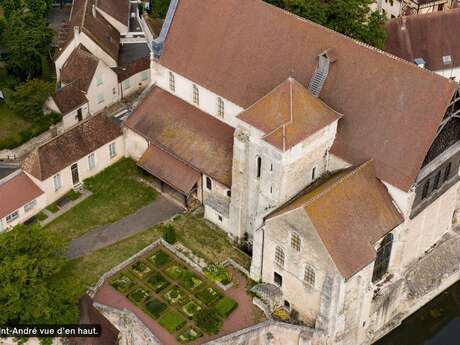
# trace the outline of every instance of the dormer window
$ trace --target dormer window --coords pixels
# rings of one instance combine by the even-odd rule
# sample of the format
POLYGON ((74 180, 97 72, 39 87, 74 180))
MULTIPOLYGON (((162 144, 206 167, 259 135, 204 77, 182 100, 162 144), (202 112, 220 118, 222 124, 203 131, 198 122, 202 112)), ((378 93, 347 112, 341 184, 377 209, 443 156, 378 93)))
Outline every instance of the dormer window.
POLYGON ((193 103, 199 106, 199 90, 198 88, 194 83, 192 87, 193 91, 193 103))

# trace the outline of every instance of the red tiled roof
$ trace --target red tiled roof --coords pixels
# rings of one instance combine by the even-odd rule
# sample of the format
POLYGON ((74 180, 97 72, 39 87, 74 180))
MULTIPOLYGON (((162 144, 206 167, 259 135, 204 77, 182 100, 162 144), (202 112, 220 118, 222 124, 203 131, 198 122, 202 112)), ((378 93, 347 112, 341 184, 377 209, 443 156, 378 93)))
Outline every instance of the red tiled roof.
POLYGON ((82 91, 87 92, 97 68, 99 60, 82 46, 80 45, 74 50, 65 63, 62 68, 61 75, 61 81, 66 84, 72 84, 82 91))
POLYGON ((452 10, 403 17, 391 20, 386 24, 385 29, 387 33, 387 38, 385 42, 385 50, 401 58, 413 63, 416 58, 423 58, 426 63, 425 67, 433 71, 460 66, 460 41, 455 33, 459 30, 460 24, 460 9, 450 9, 452 10), (451 55, 452 61, 452 65, 445 66, 443 63, 443 56, 451 55))
POLYGON ((199 180, 201 176, 199 172, 191 167, 155 145, 151 145, 145 152, 138 162, 137 165, 144 169, 159 179, 187 195, 188 195, 199 180))
POLYGON ((144 57, 136 60, 127 64, 127 65, 115 68, 114 69, 118 77, 118 81, 121 82, 140 72, 147 70, 150 68, 150 59, 149 55, 144 57))
POLYGON ((304 85, 308 84, 318 63, 318 55, 328 49, 333 47, 336 60, 331 66, 328 77, 320 95, 322 101, 343 116, 339 123, 337 138, 331 152, 354 165, 373 158, 378 177, 402 190, 407 191, 415 181, 439 125, 458 85, 408 63, 328 29, 279 9, 259 0, 189 0, 180 1, 167 37, 164 51, 160 59, 162 65, 245 108, 249 107, 291 76, 304 85))
POLYGON ((212 177, 226 186, 231 186, 233 150, 233 128, 180 99, 155 86, 141 104, 125 123, 127 127, 142 135, 149 141, 196 169, 212 177))
POLYGON ((64 115, 78 108, 89 101, 86 98, 85 94, 72 84, 69 84, 58 90, 56 92, 53 98, 57 106, 62 114, 64 115))
POLYGON ((346 170, 336 174, 323 183, 311 186, 269 216, 268 219, 285 214, 290 211, 302 208, 310 219, 337 267, 345 279, 349 278, 374 260, 376 256, 374 245, 386 234, 402 223, 403 219, 393 204, 392 199, 388 193, 386 188, 375 176, 375 170, 371 160, 357 168, 346 170))
POLYGON ((129 0, 97 0, 97 7, 108 14, 115 19, 124 25, 128 26, 129 22, 130 2, 129 0))
POLYGON ((22 167, 28 173, 42 181, 57 173, 102 146, 114 140, 122 135, 121 129, 110 119, 103 114, 92 117, 39 147, 30 153, 23 162, 22 167))
POLYGON ((32 201, 44 193, 25 173, 22 172, 1 184, 0 185, 0 218, 2 218, 13 212, 28 203, 32 201))
POLYGON ((293 79, 289 78, 260 100, 239 115, 238 118, 246 122, 259 129, 265 133, 264 140, 273 145, 281 150, 287 150, 321 129, 342 117, 342 115, 337 113, 318 98, 313 96, 305 87, 293 79))

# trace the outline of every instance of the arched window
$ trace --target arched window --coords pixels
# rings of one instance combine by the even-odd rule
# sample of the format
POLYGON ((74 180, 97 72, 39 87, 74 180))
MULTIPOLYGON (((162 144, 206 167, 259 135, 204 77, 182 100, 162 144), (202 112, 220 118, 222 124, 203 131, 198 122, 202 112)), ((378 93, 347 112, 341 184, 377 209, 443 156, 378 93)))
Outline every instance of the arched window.
POLYGON ((275 250, 275 261, 278 265, 283 266, 284 266, 285 259, 285 255, 283 250, 282 248, 277 246, 275 250))
POLYGON ((224 104, 224 100, 223 102, 222 98, 218 97, 217 100, 217 108, 218 112, 217 112, 219 117, 223 118, 224 116, 225 111, 224 104))
POLYGON ((304 276, 304 282, 308 287, 313 288, 314 288, 315 284, 315 280, 316 276, 315 271, 312 266, 311 266, 307 264, 305 267, 304 276))
POLYGON ((260 178, 261 176, 261 169, 262 159, 259 155, 257 158, 257 178, 260 178))
POLYGON ((171 72, 169 72, 169 85, 170 91, 175 92, 175 77, 173 73, 171 72))
POLYGON ((301 239, 298 233, 294 232, 292 232, 291 235, 291 247, 297 251, 300 251, 301 245, 301 239))
POLYGON ((194 104, 199 105, 199 91, 198 87, 194 84, 193 85, 193 102, 194 104))
POLYGON ((379 281, 384 276, 388 269, 390 260, 393 242, 393 236, 390 232, 383 239, 377 252, 376 261, 375 259, 372 281, 374 282, 379 281))

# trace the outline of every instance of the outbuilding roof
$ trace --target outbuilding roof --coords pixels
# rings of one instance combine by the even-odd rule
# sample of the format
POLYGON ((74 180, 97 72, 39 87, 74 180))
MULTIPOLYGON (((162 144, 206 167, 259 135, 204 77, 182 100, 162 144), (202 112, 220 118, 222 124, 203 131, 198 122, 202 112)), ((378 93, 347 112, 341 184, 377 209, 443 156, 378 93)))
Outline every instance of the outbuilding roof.
POLYGON ((395 55, 412 63, 418 58, 423 58, 426 62, 425 67, 434 71, 452 68, 460 66, 460 41, 457 33, 460 27, 460 9, 452 9, 448 11, 442 11, 411 16, 406 16, 388 21, 385 27, 387 34, 387 38, 385 42, 385 50, 395 55), (443 60, 444 56, 450 56, 452 64, 445 64, 443 60))
POLYGON ((62 114, 66 114, 74 110, 87 103, 88 101, 84 93, 78 88, 72 84, 68 84, 62 88, 56 91, 56 92, 53 96, 54 101, 62 114))
POLYGON ((287 150, 321 129, 342 117, 342 115, 337 113, 318 98, 313 96, 304 86, 292 78, 289 78, 238 116, 239 119, 248 123, 265 133, 264 140, 283 151, 287 150))
POLYGON ((155 86, 141 104, 125 123, 126 126, 143 136, 154 145, 158 146, 179 160, 183 161, 197 170, 210 176, 226 186, 231 186, 233 150, 233 139, 234 129, 204 112, 169 93, 155 86))
POLYGON ((130 2, 129 0, 97 0, 96 5, 97 7, 124 25, 128 26, 129 22, 130 2))
POLYGON ((23 162, 22 166, 24 170, 41 181, 43 181, 55 174, 104 145, 114 140, 122 135, 121 129, 110 119, 103 114, 100 114, 90 118, 37 148, 29 154, 23 162))
POLYGON ((293 210, 302 209, 308 216, 342 276, 347 279, 366 266, 374 260, 376 256, 374 245, 386 234, 403 222, 403 218, 394 205, 384 185, 375 177, 375 170, 371 160, 358 167, 350 169, 337 173, 324 181, 320 181, 300 193, 294 198, 267 217, 267 219, 283 215, 293 210))
POLYGON ((379 178, 407 192, 415 181, 426 154, 435 137, 439 125, 458 85, 397 58, 259 0, 188 0, 179 2, 160 61, 164 66, 244 108, 249 107, 291 76, 303 85, 308 85, 318 63, 318 55, 328 49, 333 47, 335 59, 320 95, 322 101, 343 116, 339 123, 337 138, 331 152, 349 162, 356 165, 372 158, 379 178))
POLYGON ((2 181, 0 181, 0 219, 8 215, 28 203, 32 201, 44 193, 25 173, 21 172, 6 178, 2 181))
POLYGON ((79 45, 71 54, 63 66, 61 72, 61 81, 66 84, 72 84, 82 91, 87 92, 97 68, 99 60, 81 45, 79 45))

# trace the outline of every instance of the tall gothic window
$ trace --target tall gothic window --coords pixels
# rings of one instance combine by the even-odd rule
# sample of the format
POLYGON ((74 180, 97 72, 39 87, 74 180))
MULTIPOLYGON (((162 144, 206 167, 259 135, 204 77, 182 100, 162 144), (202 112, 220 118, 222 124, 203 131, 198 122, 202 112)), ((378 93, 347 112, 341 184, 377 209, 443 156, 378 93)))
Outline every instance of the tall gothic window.
POLYGON ((275 250, 275 261, 278 265, 283 266, 284 266, 285 260, 285 256, 284 252, 282 248, 277 246, 275 250))
POLYGON ((304 282, 308 287, 313 288, 314 288, 315 284, 315 275, 316 277, 315 271, 311 266, 307 264, 305 268, 304 275, 304 282))
POLYGON ((175 77, 173 73, 171 72, 169 72, 169 85, 170 91, 175 92, 175 77))
POLYGON ((298 233, 294 232, 292 232, 291 235, 291 247, 297 251, 300 251, 301 245, 301 239, 298 233))
POLYGON ((372 282, 376 282, 380 280, 384 276, 388 269, 390 260, 393 242, 393 235, 389 232, 384 238, 381 243, 379 248, 377 251, 377 256, 374 264, 374 268, 373 273, 372 282))

